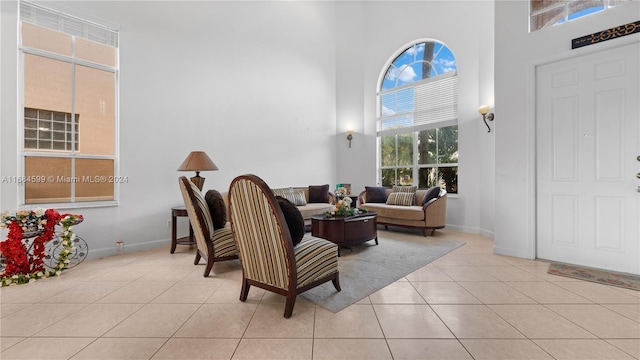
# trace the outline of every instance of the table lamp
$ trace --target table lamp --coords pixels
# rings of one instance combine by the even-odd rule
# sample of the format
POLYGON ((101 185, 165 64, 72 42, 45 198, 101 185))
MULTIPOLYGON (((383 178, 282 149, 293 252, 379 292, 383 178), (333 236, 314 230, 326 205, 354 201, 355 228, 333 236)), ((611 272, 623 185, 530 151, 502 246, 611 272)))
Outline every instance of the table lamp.
POLYGON ((196 176, 189 179, 201 190, 202 190, 205 178, 200 176, 199 173, 201 171, 211 171, 218 170, 218 168, 204 151, 192 151, 180 166, 177 170, 180 171, 196 171, 196 176))

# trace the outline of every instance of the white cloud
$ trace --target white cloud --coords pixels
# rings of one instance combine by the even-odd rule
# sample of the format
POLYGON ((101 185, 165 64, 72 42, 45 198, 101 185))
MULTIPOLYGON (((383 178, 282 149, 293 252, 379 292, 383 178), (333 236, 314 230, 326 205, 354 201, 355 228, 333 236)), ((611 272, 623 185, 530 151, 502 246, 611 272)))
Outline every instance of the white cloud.
POLYGON ((415 56, 415 54, 419 52, 424 51, 425 45, 424 43, 421 43, 406 50, 406 53, 410 55, 415 56))
POLYGON ((390 116, 395 114, 395 111, 394 111, 390 109, 385 106, 382 106, 382 116, 390 116))
POLYGON ((417 75, 413 69, 413 68, 407 65, 404 65, 399 68, 399 79, 404 82, 409 82, 413 81, 416 77, 417 75))
POLYGON ((455 67, 456 63, 455 60, 451 59, 446 59, 442 58, 444 59, 437 59, 433 61, 435 63, 443 67, 455 67))

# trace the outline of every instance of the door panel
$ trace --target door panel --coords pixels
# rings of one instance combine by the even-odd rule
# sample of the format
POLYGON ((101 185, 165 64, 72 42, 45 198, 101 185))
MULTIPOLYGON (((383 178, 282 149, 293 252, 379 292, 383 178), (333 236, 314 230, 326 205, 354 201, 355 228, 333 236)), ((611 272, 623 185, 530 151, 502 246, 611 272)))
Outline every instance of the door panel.
POLYGON ((540 66, 536 70, 536 192, 537 258, 631 273, 640 274, 640 195, 636 173, 640 172, 640 162, 636 158, 640 155, 639 72, 640 45, 637 43, 540 66))

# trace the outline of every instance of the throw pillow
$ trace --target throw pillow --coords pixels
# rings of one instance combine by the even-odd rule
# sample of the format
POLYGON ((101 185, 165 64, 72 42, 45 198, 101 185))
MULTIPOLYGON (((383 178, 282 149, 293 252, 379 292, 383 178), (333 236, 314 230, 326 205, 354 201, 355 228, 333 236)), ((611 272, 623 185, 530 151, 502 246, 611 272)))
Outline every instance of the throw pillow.
POLYGON ((304 206, 307 204, 304 192, 293 192, 293 191, 289 193, 285 193, 283 197, 289 201, 293 204, 297 206, 304 206))
POLYGON ((400 192, 415 193, 417 189, 417 186, 402 186, 394 185, 392 189, 392 192, 397 193, 395 192, 400 192))
POLYGON ((365 186, 366 202, 369 203, 385 203, 387 199, 386 190, 384 187, 371 187, 365 186))
POLYGON ((211 217, 213 222, 214 230, 224 228, 227 221, 226 218, 226 207, 222 195, 218 191, 211 189, 213 190, 208 190, 205 196, 205 200, 207 203, 211 217))
POLYGON ((387 205, 394 205, 409 206, 413 205, 415 194, 407 192, 394 192, 390 194, 389 194, 388 198, 386 202, 387 205))
POLYGON ((301 213, 295 205, 285 198, 276 195, 276 199, 282 211, 288 226, 291 236, 294 247, 301 241, 304 235, 305 231, 304 219, 301 213))
POLYGON ((424 206, 427 203, 431 200, 439 197, 440 189, 441 188, 437 186, 431 187, 433 188, 428 189, 423 199, 422 205, 424 206))
POLYGON ((291 188, 274 188, 276 189, 272 189, 272 191, 274 194, 274 196, 279 196, 284 197, 285 195, 285 194, 293 192, 293 189, 291 188))
POLYGON ((309 203, 328 203, 329 199, 328 200, 329 184, 323 185, 313 185, 309 186, 309 203))

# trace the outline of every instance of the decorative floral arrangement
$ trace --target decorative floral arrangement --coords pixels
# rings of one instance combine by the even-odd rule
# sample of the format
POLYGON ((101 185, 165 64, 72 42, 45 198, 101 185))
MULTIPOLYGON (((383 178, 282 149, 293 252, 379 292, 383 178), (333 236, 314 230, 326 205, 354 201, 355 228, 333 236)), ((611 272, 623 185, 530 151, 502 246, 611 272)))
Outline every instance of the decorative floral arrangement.
POLYGON ((334 217, 344 217, 357 215, 361 213, 365 213, 366 211, 365 209, 351 208, 352 199, 347 197, 337 202, 333 211, 328 211, 324 213, 325 217, 329 218, 334 217))
POLYGON ((82 215, 65 214, 61 216, 55 209, 20 210, 14 213, 6 211, 1 214, 0 227, 9 229, 8 238, 0 243, 0 251, 5 259, 5 270, 0 276, 2 286, 21 284, 35 281, 39 278, 60 275, 69 262, 69 255, 74 250, 73 241, 75 234, 71 231, 72 226, 83 221, 82 215), (55 237, 55 228, 58 224, 62 225, 64 231, 60 234, 63 248, 58 255, 58 264, 49 271, 44 269, 45 249, 45 244, 55 237), (34 237, 32 244, 28 248, 29 240, 24 239, 34 237))
POLYGON ((348 194, 348 192, 347 188, 344 187, 340 187, 336 189, 336 194, 337 198, 341 199, 345 198, 348 194))

